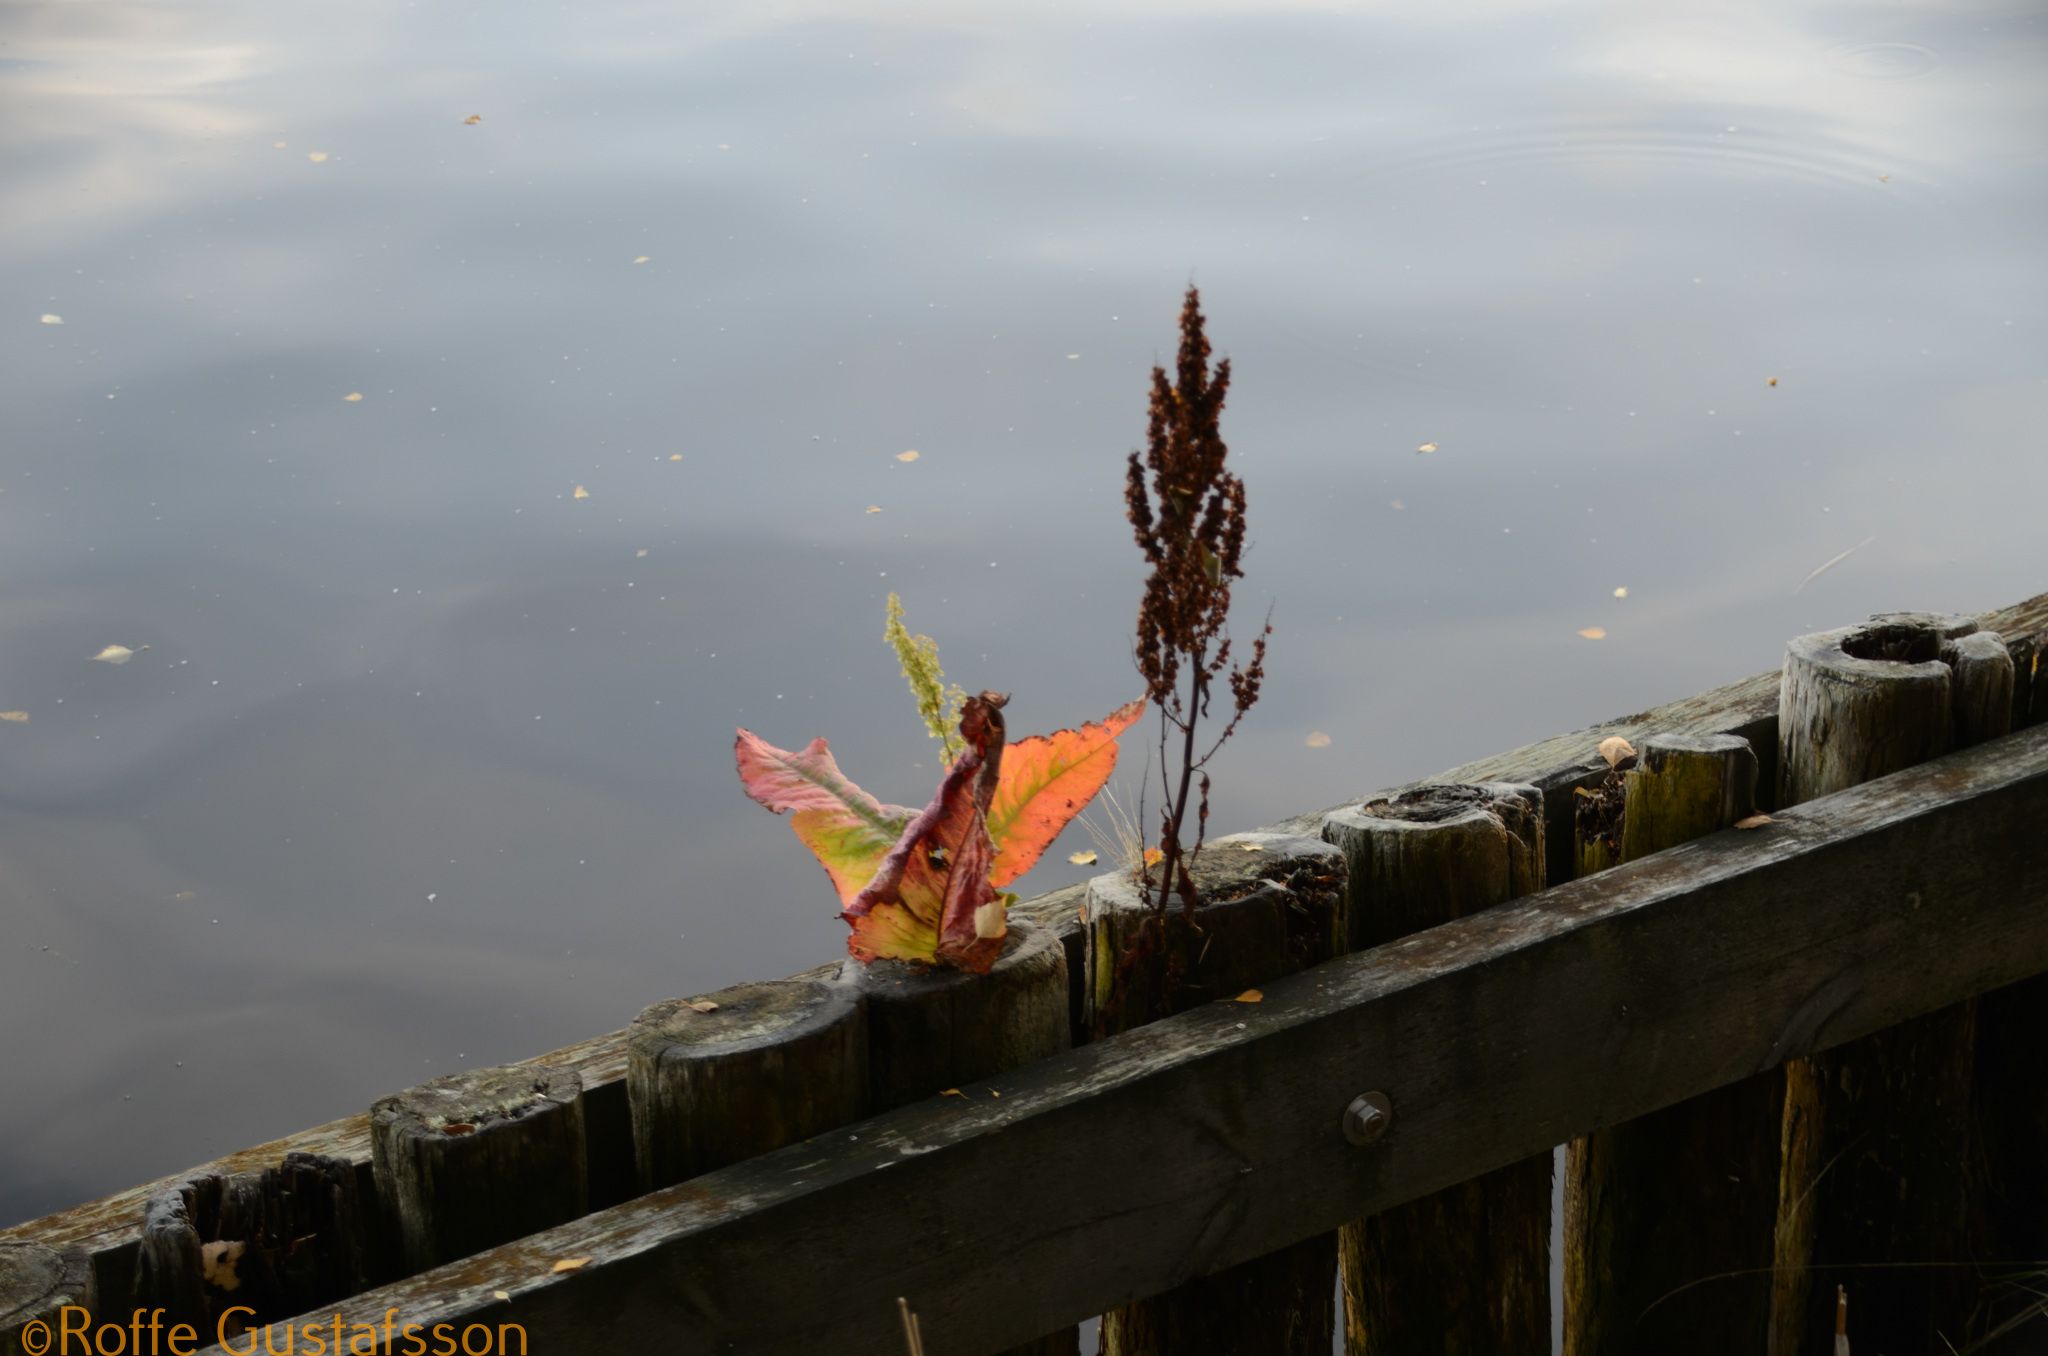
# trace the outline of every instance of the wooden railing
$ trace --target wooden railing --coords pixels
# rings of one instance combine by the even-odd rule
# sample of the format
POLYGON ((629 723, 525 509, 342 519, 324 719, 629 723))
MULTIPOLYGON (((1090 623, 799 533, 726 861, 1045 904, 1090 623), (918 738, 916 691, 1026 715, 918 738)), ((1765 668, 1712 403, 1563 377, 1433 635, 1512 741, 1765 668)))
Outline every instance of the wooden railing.
MULTIPOLYGON (((494 1209, 520 1203, 439 1253, 400 1217, 402 1150, 373 1153, 370 1118, 354 1117, 6 1231, 0 1242, 42 1289, 0 1298, 0 1333, 69 1298, 118 1323, 138 1306, 167 1306, 209 1323, 240 1301, 264 1321, 308 1312, 327 1324, 515 1325, 530 1352, 904 1352, 898 1296, 914 1305, 932 1354, 1073 1349, 1072 1323, 1110 1312, 1121 1351, 1329 1350, 1329 1315, 1289 1313, 1284 1346, 1201 1295, 1233 1276, 1245 1309, 1285 1308, 1263 1279, 1283 1251, 1291 1274, 1333 1278, 1337 1246, 1310 1243, 1342 1228, 1350 1346, 1361 1353, 1436 1350, 1402 1316, 1498 1302, 1501 1255, 1446 1246, 1449 1273, 1421 1279, 1387 1260, 1386 1221, 1426 1200, 1440 1222, 1461 1219, 1440 1194, 1617 1128, 1730 1115, 1716 1091, 1771 1077, 1769 1125, 1733 1121, 1727 1139, 1784 1142, 1764 1206, 1769 1228, 1729 1245, 1759 1262, 1634 1296, 1625 1277, 1585 1278, 1565 1316, 1568 1350, 1655 1351, 1820 1351, 1842 1285, 1873 1351, 1941 1350, 1926 1340, 2013 1342, 2031 1304, 1984 1290, 2006 1265, 2048 1260, 2037 1136, 2048 1078, 2039 976, 2048 971, 2048 727, 1969 733, 1958 703, 1947 742, 1986 741, 1783 807, 1777 673, 1448 772, 1431 784, 1519 783, 1500 851, 1550 888, 1394 927, 1388 869, 1355 834, 1358 817, 1442 823, 1471 808, 1375 796, 1212 847, 1233 878, 1207 916, 1170 1017, 1091 1042, 1116 881, 1058 891, 1019 908, 1038 928, 1039 971, 1059 970, 1075 1048, 1016 1068, 1029 1043, 930 1065, 922 1099, 746 1157, 641 1194, 623 1031, 535 1060, 509 1117, 426 1121, 428 1138, 534 1142, 505 1158, 494 1209), (1961 1232, 1842 1252, 1853 1172, 1898 1166, 1867 1128, 1812 1163, 1824 1186, 1794 1171, 1827 1136, 1819 1111, 1786 1116, 1781 1065, 1825 1052, 1815 1086, 1865 1074, 1860 1038, 1934 1020, 1966 1064, 1885 1089, 1884 1115, 1978 1169, 1951 1181, 1898 1183, 1910 1219, 1955 1218, 1961 1232), (1614 734, 1646 749, 1654 737, 1734 735, 1748 741, 1768 822, 1654 851, 1574 881, 1602 824, 1577 804, 1626 797, 1597 746, 1614 734), (194 1250, 213 1241, 243 1242, 249 1287, 220 1293, 194 1250), (1259 937, 1268 917, 1284 920, 1251 983, 1209 953, 1259 937), (1702 1301, 1755 1341, 1736 1348, 1684 1313, 1702 1301), (1212 1315, 1196 1336, 1169 1321, 1179 1308, 1212 1315)), ((1982 619, 2011 659, 1999 728, 2036 722, 2036 638, 2048 630, 2048 594, 1982 619)), ((1564 1267, 1641 1253, 1651 1225, 1580 1204, 1564 1267), (1622 1236, 1590 1238, 1589 1217, 1622 1236)), ((752 1032, 766 1035, 843 1019, 806 1010, 752 1032)), ((1713 1173, 1714 1162, 1678 1159, 1673 1180, 1713 1173)), ((1924 659, 1904 650, 1871 661, 1905 671, 1924 659)), ((1490 1312, 1496 1332, 1550 1327, 1490 1312)), ((817 1078, 844 1075, 847 1058, 819 1056, 817 1078)), ((832 966, 799 978, 837 992, 832 966)), ((1538 1350, 1520 1335, 1484 1349, 1538 1350)))

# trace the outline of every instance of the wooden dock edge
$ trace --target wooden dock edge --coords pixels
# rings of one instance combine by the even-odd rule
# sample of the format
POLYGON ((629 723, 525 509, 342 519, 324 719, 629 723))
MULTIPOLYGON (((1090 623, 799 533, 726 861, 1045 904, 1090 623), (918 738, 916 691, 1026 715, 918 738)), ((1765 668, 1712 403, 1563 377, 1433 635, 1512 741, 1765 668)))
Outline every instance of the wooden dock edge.
MULTIPOLYGON (((1596 783, 1609 769, 1594 751, 1601 739, 1616 733, 1637 742, 1648 734, 1735 734, 1748 738, 1762 760, 1774 761, 1779 671, 1775 670, 1447 770, 1421 781, 1345 801, 1346 806, 1429 783, 1513 781, 1532 783, 1544 791, 1551 840, 1545 852, 1557 882, 1560 863, 1570 863, 1572 789, 1596 783)), ((152 1195, 195 1176, 260 1172, 294 1151, 344 1159, 356 1166, 362 1191, 373 1192, 368 1113, 357 1113, 0 1231, 0 1241, 82 1248, 92 1259, 100 1304, 111 1313, 128 1308, 145 1205, 152 1195)), ((590 1205, 597 1210, 633 1196, 630 1122, 625 1093, 624 1029, 602 1034, 524 1062, 575 1069, 583 1078, 591 1164, 590 1205)), ((2048 718, 2048 675, 2036 675, 2038 653, 2048 647, 2048 592, 1981 616, 1982 627, 2004 635, 2022 661, 2015 688, 2016 727, 2048 718)), ((1054 929, 1074 961, 1084 938, 1081 916, 1088 886, 1078 882, 1019 903, 1017 913, 1054 929)), ((1261 831, 1315 835, 1327 810, 1292 817, 1261 831)), ((828 978, 839 973, 840 959, 800 972, 797 978, 828 978)), ((1759 785, 1775 785, 1775 767, 1764 767, 1759 785)))

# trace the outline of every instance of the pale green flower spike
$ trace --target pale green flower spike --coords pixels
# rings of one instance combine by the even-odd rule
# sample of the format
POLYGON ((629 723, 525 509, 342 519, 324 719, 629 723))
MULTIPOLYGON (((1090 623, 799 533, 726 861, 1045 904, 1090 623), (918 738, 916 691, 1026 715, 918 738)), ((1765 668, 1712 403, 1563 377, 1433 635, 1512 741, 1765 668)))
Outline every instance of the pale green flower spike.
POLYGON ((957 727, 968 694, 957 685, 942 686, 943 672, 939 665, 936 641, 925 635, 910 635, 902 620, 903 610, 898 594, 888 595, 884 637, 895 652, 930 736, 941 740, 949 764, 966 748, 957 727))

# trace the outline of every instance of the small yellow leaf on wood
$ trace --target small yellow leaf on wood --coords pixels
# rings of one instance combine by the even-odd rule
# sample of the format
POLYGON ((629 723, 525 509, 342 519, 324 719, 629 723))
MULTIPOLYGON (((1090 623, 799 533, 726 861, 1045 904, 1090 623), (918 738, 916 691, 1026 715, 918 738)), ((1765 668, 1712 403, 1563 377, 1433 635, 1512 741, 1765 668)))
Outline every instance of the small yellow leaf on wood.
POLYGON ((508 1291, 502 1290, 496 1290, 492 1292, 493 1298, 502 1301, 509 1302, 512 1297, 508 1291))
POLYGON ((867 505, 864 512, 871 515, 883 512, 882 507, 875 505, 867 505))
POLYGON ((650 262, 651 256, 642 255, 635 258, 632 262, 636 265, 644 264, 650 262))
POLYGON ((958 1097, 965 1099, 966 1095, 958 1088, 948 1088, 941 1091, 940 1096, 947 1096, 958 1097))
POLYGON ((1258 853, 1265 850, 1260 844, 1246 841, 1242 841, 1235 844, 1239 851, 1250 853, 1258 853))
POLYGON ((1622 736, 1611 736, 1602 740, 1598 746, 1598 752, 1611 768, 1623 761, 1637 756, 1637 750, 1622 736))
POLYGON ((1580 629, 1577 633, 1580 637, 1590 640, 1604 639, 1607 634, 1604 628, 1596 626, 1580 629))
POLYGON ((329 158, 328 153, 320 151, 308 152, 308 159, 314 163, 323 163, 329 158))
POLYGON ((716 1011, 720 1005, 712 1000, 698 1000, 688 1004, 692 1010, 699 1013, 706 1014, 716 1011))
POLYGON ((1774 822, 1772 816, 1762 813, 1758 813, 1735 822, 1734 827, 1740 830, 1754 830, 1774 822))
POLYGON ((347 403, 361 403, 365 398, 362 392, 357 391, 346 394, 342 399, 347 403))
POLYGON ((482 119, 480 114, 472 114, 464 119, 464 125, 477 125, 481 123, 482 119))
POLYGON ((1324 732, 1318 731, 1313 731, 1303 740, 1307 748, 1321 748, 1328 747, 1332 741, 1331 736, 1324 732))
POLYGON ((1244 990, 1233 1001, 1240 1003, 1255 1004, 1263 1001, 1263 993, 1255 988, 1244 990))
POLYGON ((61 316, 53 313, 45 313, 40 316, 40 323, 47 325, 55 325, 60 326, 65 323, 61 316))
POLYGON ((246 1244, 240 1241, 215 1241, 201 1244, 202 1280, 224 1291, 233 1291, 239 1288, 240 1282, 235 1270, 236 1265, 245 1252, 246 1244))
POLYGON ((1438 445, 1433 442, 1426 442, 1418 446, 1417 451, 1418 454, 1429 454, 1438 451, 1438 445))
POLYGON ((15 723, 27 723, 30 718, 29 713, 24 710, 8 710, 0 713, 0 721, 15 723))
POLYGON ((1613 589, 1613 597, 1617 599, 1627 599, 1629 590, 1624 586, 1613 589))
POLYGON ((998 1090, 990 1089, 990 1094, 991 1098, 1000 1099, 1001 1094, 998 1090))
POLYGON ((902 463, 912 463, 920 459, 920 453, 916 450, 907 450, 896 455, 895 459, 902 463))
POLYGON ((568 1258, 557 1261, 551 1268, 552 1273, 560 1273, 579 1270, 588 1265, 592 1259, 587 1256, 582 1257, 568 1258))
POLYGON ((590 497, 589 493, 585 487, 579 484, 574 489, 572 498, 576 500, 582 500, 590 497))
POLYGON ((1095 864, 1098 860, 1098 854, 1093 851, 1078 851, 1071 854, 1068 859, 1072 864, 1085 866, 1095 864))

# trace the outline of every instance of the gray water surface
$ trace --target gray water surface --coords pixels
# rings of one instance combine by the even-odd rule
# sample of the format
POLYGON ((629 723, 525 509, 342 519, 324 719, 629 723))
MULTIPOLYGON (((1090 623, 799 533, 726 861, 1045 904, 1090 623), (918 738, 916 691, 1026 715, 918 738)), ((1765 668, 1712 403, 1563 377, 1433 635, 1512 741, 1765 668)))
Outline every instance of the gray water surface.
MULTIPOLYGON (((1192 3, 279 5, 9 4, 0 20, 0 708, 29 715, 0 725, 0 1220, 22 1219, 350 1111, 430 1074, 537 1053, 621 1024, 649 1001, 809 966, 844 946, 827 882, 782 824, 741 796, 729 759, 736 724, 789 747, 825 734, 848 772, 885 799, 922 803, 936 764, 879 632, 891 589, 961 683, 1010 691, 1017 734, 1100 716, 1140 691, 1128 652, 1142 565, 1121 514, 1122 457, 1143 438, 1147 378, 1192 279, 1237 375, 1224 425, 1252 504, 1241 634, 1273 607, 1266 698, 1216 764, 1215 826, 1244 828, 1772 666, 1786 637, 1888 607, 1994 607, 2040 590, 2048 387, 2048 39, 2039 5, 2010 3, 1192 3)), ((1083 877, 1072 831, 1025 888, 1083 877)), ((1120 786, 1134 800, 1144 744, 1133 739, 1120 786)))

